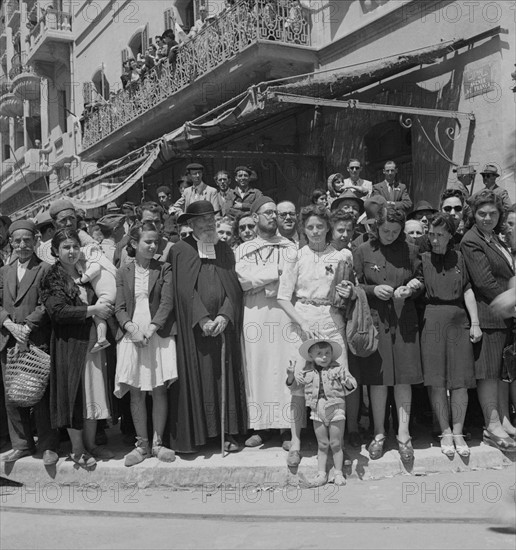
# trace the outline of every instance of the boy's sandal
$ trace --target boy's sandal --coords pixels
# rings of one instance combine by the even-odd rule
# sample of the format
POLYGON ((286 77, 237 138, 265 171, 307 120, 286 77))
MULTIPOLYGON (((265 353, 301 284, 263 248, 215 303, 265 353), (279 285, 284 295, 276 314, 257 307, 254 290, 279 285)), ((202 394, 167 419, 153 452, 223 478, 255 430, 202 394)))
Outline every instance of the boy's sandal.
POLYGON ((338 486, 342 486, 346 485, 346 479, 344 476, 342 471, 335 471, 334 474, 334 478, 333 480, 334 484, 338 486))
POLYGON ((290 450, 287 457, 287 465, 290 467, 295 467, 299 465, 301 460, 301 455, 299 450, 290 450))
POLYGON ((95 458, 86 452, 79 455, 72 453, 69 455, 72 461, 79 466, 83 468, 88 470, 93 468, 96 466, 97 462, 95 458))
POLYGON ((383 455, 384 450, 383 449, 386 438, 384 434, 380 439, 374 438, 370 444, 368 448, 369 455, 371 460, 375 460, 380 459, 383 455))
POLYGON ((317 487, 325 485, 327 482, 327 476, 326 472, 318 472, 318 473, 313 479, 311 483, 312 488, 313 487, 317 487))
POLYGON ((411 462, 414 458, 414 450, 411 443, 411 438, 409 437, 406 442, 401 442, 398 438, 397 440, 399 448, 399 452, 402 462, 411 462))

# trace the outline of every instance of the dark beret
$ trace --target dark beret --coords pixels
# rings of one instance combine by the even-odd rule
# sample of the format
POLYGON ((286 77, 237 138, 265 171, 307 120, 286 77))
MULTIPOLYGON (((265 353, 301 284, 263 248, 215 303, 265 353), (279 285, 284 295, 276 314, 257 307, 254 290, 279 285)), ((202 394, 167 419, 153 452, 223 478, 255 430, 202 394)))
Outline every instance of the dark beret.
POLYGON ((271 198, 266 196, 262 196, 253 202, 250 209, 251 213, 256 214, 258 211, 264 204, 271 203, 275 204, 275 201, 271 198))
POLYGON ((37 229, 35 223, 30 220, 19 219, 12 223, 9 227, 9 235, 11 235, 17 230, 27 230, 35 234, 37 229))
POLYGON ((64 199, 60 199, 55 201, 51 204, 49 209, 49 213, 52 219, 56 218, 58 213, 65 210, 73 210, 75 213, 75 208, 73 204, 70 200, 64 199))

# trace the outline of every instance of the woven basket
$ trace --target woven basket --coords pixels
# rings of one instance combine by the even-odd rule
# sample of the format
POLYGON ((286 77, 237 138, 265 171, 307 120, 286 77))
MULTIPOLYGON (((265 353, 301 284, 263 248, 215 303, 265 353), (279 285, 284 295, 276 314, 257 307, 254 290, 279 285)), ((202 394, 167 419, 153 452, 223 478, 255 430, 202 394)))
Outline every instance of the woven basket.
POLYGON ((4 382, 6 391, 6 396, 9 401, 19 407, 31 407, 40 401, 47 387, 50 371, 50 356, 31 344, 28 351, 21 351, 17 345, 14 348, 8 348, 4 382))

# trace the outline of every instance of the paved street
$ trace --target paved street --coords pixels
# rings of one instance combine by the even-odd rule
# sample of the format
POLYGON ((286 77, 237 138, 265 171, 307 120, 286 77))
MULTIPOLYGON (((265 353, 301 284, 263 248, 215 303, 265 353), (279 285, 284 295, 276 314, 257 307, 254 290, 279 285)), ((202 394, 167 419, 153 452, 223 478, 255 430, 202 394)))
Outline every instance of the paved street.
POLYGON ((1 540, 1 550, 20 548, 124 548, 133 547, 166 548, 400 548, 404 543, 411 548, 515 548, 515 498, 516 472, 514 465, 504 469, 419 477, 403 476, 374 481, 349 480, 347 487, 327 486, 317 489, 278 488, 248 484, 240 487, 207 485, 198 490, 175 492, 157 489, 139 489, 135 486, 113 486, 104 491, 94 484, 81 486, 49 484, 38 487, 2 487, 1 540))

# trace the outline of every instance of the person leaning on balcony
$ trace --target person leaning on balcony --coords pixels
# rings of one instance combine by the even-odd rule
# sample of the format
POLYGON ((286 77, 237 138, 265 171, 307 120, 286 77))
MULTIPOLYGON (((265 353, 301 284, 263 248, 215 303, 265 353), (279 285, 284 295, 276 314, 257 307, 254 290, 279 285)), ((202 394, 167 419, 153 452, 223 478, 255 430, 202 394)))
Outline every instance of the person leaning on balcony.
POLYGON ((175 35, 173 29, 168 29, 163 33, 162 38, 165 43, 167 48, 166 53, 166 58, 171 66, 174 64, 175 60, 177 54, 178 44, 175 39, 175 35))
POLYGON ((219 208, 218 190, 213 187, 209 186, 203 181, 204 167, 202 164, 196 163, 192 163, 186 166, 186 174, 192 182, 192 186, 184 190, 184 194, 176 201, 170 211, 172 213, 180 213, 185 212, 189 205, 200 200, 206 200, 212 203, 216 212, 219 208))
POLYGON ((253 203, 262 197, 263 193, 259 190, 251 186, 251 178, 253 171, 247 166, 237 166, 234 173, 236 182, 235 193, 235 199, 229 213, 230 216, 236 217, 243 212, 250 212, 252 207, 253 203))

